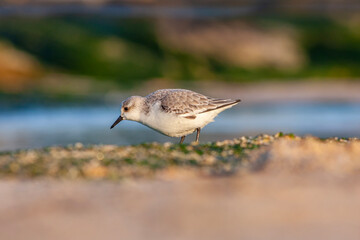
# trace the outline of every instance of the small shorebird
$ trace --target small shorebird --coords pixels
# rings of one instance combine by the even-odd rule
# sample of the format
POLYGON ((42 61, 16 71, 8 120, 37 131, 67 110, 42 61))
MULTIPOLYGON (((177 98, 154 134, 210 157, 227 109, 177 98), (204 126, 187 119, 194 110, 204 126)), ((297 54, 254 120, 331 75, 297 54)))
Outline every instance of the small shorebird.
POLYGON ((221 112, 235 105, 241 101, 240 99, 223 99, 208 97, 192 91, 183 89, 162 89, 154 92, 144 97, 138 96, 131 96, 122 102, 121 114, 116 121, 111 125, 110 130, 123 120, 130 120, 139 122, 165 135, 172 137, 181 137, 180 143, 183 143, 185 136, 197 131, 196 142, 199 140, 200 129, 209 123, 221 112))

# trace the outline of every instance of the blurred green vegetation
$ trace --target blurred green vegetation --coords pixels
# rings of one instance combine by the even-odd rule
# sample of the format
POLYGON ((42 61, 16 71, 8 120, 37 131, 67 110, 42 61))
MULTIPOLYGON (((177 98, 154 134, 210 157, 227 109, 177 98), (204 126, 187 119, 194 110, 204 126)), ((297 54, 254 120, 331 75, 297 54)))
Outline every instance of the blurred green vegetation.
POLYGON ((188 52, 184 52, 167 47, 160 43, 159 36, 156 31, 156 20, 142 19, 79 17, 25 18, 3 18, 0 22, 0 40, 8 41, 18 48, 35 56, 49 71, 62 72, 70 74, 91 76, 100 80, 114 81, 125 87, 131 87, 145 80, 155 78, 169 78, 179 80, 214 79, 230 81, 248 81, 273 79, 282 80, 305 78, 355 78, 360 76, 360 28, 354 30, 342 22, 333 18, 321 16, 268 16, 226 20, 248 22, 253 25, 268 28, 285 25, 297 30, 301 47, 307 59, 306 65, 295 71, 284 71, 273 68, 262 68, 250 69, 232 65, 213 57, 199 57, 188 52))
POLYGON ((120 80, 125 85, 131 84, 134 79, 145 79, 150 77, 159 76, 160 72, 161 58, 155 42, 151 31, 147 30, 151 25, 140 22, 125 23, 108 20, 96 21, 91 19, 10 19, 5 21, 0 21, 0 34, 1 38, 9 40, 17 47, 30 53, 35 56, 45 65, 52 69, 68 73, 93 76, 100 79, 120 80), (116 49, 106 49, 105 43, 116 49))

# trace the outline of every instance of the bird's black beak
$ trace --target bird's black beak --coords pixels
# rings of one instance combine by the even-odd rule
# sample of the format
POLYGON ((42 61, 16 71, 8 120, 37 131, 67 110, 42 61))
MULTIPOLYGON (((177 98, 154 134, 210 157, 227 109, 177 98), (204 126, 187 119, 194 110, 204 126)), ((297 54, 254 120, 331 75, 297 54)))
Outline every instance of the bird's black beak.
POLYGON ((123 117, 121 116, 119 116, 117 120, 114 122, 110 128, 111 129, 116 126, 119 122, 123 120, 123 117))

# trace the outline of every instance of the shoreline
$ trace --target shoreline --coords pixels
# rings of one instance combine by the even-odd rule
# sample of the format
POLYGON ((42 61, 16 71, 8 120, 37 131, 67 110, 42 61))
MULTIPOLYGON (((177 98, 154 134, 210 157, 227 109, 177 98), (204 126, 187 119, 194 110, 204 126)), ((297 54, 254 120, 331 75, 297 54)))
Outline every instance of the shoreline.
POLYGON ((48 177, 58 179, 97 179, 120 180, 130 178, 153 178, 159 173, 169 170, 188 170, 211 176, 234 175, 238 172, 244 172, 251 173, 260 169, 270 170, 283 168, 288 172, 309 171, 318 170, 328 174, 344 174, 350 176, 360 170, 360 140, 356 138, 332 138, 322 139, 310 136, 300 137, 290 134, 277 133, 276 135, 261 135, 254 137, 245 137, 203 144, 176 144, 168 142, 163 144, 157 143, 145 143, 137 145, 122 146, 110 145, 93 145, 85 146, 79 143, 65 147, 56 146, 39 149, 20 150, 13 152, 2 152, 0 156, 0 177, 25 178, 48 177))
POLYGON ((360 179, 358 175, 360 168, 360 139, 320 139, 312 137, 302 138, 292 135, 273 136, 265 135, 254 138, 242 138, 213 143, 208 145, 157 143, 123 147, 109 145, 88 147, 79 144, 65 148, 54 147, 40 150, 19 151, 0 155, 0 196, 0 229, 3 238, 17 240, 36 235, 38 239, 77 239, 82 240, 112 238, 115 234, 118 238, 131 240, 150 239, 205 239, 214 240, 223 238, 232 239, 340 239, 345 235, 350 239, 356 239, 360 226, 360 217, 356 210, 360 207, 360 179), (112 155, 113 161, 108 160, 112 155))

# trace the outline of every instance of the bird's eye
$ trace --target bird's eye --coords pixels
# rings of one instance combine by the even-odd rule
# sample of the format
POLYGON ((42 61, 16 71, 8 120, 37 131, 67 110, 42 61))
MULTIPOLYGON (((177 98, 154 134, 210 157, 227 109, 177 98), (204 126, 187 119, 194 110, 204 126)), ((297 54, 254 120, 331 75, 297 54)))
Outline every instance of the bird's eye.
POLYGON ((124 111, 128 111, 129 108, 128 107, 124 107, 124 111))

